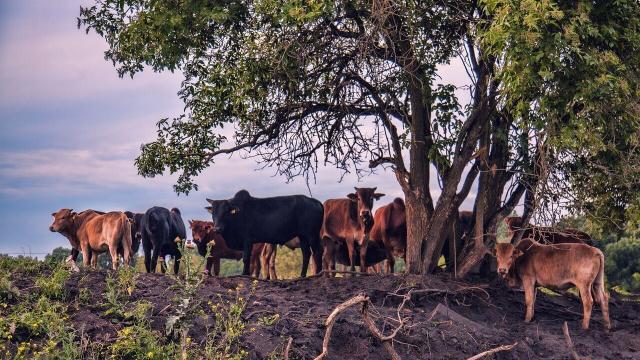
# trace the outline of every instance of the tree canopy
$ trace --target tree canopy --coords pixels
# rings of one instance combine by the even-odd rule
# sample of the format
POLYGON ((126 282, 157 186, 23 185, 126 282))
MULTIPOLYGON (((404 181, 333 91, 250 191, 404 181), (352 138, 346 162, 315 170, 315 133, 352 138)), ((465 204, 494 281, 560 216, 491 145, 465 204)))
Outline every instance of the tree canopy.
POLYGON ((79 25, 104 37, 110 46, 104 56, 113 62, 121 76, 133 75, 148 66, 157 71, 183 71, 184 79, 179 94, 185 105, 185 114, 158 122, 158 139, 144 145, 136 163, 142 176, 180 172, 176 190, 184 193, 198 187, 192 179, 222 154, 239 153, 250 156, 286 176, 312 177, 320 166, 328 165, 362 174, 373 167, 391 166, 406 197, 408 223, 408 271, 425 273, 434 268, 461 203, 476 186, 475 223, 460 257, 462 275, 484 256, 499 223, 525 197, 525 216, 561 202, 566 209, 589 212, 598 216, 637 201, 639 112, 640 6, 635 0, 581 2, 523 0, 439 1, 395 0, 101 0, 80 10, 79 25), (463 62, 469 78, 470 103, 462 104, 455 94, 456 86, 441 82, 441 74, 453 60, 463 62), (441 184, 438 194, 428 186, 432 176, 441 184), (221 131, 225 127, 234 129, 230 139, 221 131))

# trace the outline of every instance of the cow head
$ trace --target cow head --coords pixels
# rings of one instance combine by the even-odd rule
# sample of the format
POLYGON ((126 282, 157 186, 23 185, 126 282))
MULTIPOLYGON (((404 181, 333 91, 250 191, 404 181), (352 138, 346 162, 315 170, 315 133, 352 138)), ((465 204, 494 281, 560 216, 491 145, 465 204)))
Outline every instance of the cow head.
POLYGON ((131 225, 132 247, 132 252, 137 254, 142 238, 142 219, 145 214, 138 213, 134 213, 130 211, 125 211, 124 213, 127 217, 131 225))
POLYGON ((223 232, 227 226, 231 223, 239 216, 241 212, 241 207, 229 200, 213 200, 207 199, 210 205, 206 208, 212 216, 213 231, 219 233, 223 232))
POLYGON ((508 243, 498 243, 493 250, 493 254, 497 260, 497 271, 499 275, 503 278, 507 278, 509 271, 517 258, 522 255, 522 251, 517 248, 512 244, 508 243))
POLYGON ((208 246, 210 247, 215 245, 215 240, 206 241, 205 238, 215 229, 212 223, 207 221, 189 220, 189 225, 192 231, 192 236, 193 240, 197 247, 198 253, 202 256, 206 256, 208 246))
POLYGON ((60 232, 65 231, 71 228, 73 224, 74 219, 77 214, 71 209, 62 209, 52 214, 54 220, 49 229, 52 232, 60 232))
POLYGON ((375 192, 377 188, 359 188, 355 187, 355 193, 351 193, 347 195, 348 198, 357 203, 357 212, 358 216, 367 229, 370 229, 373 225, 373 220, 372 209, 374 200, 378 200, 386 194, 377 193, 375 192))

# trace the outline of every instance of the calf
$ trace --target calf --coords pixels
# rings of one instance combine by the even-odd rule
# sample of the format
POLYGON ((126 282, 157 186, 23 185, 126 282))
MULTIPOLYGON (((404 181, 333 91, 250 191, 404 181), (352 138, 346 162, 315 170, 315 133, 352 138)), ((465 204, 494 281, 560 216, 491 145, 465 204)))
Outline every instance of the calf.
POLYGON ((145 215, 142 213, 134 213, 130 211, 125 211, 124 213, 128 218, 131 224, 132 244, 131 250, 134 255, 138 253, 142 238, 142 219, 145 215))
MULTIPOLYGON (((207 249, 209 252, 204 272, 209 275, 220 276, 220 259, 227 259, 238 260, 242 259, 242 251, 240 251, 229 248, 221 235, 213 231, 213 224, 211 221, 189 220, 189 225, 194 242, 201 256, 207 256, 207 249), (213 272, 210 270, 213 266, 213 272)), ((273 270, 273 274, 270 273, 271 256, 275 258, 275 252, 272 246, 265 246, 265 244, 254 244, 251 253, 252 262, 250 268, 251 274, 257 277, 260 275, 260 268, 265 269, 269 272, 264 277, 275 279, 275 264, 273 270)))
MULTIPOLYGON (((174 274, 178 274, 181 254, 177 243, 186 239, 186 230, 179 210, 176 207, 170 210, 160 207, 153 207, 146 211, 141 221, 141 237, 145 258, 145 267, 147 272, 155 272, 158 259, 162 254, 162 257, 169 255, 174 256, 174 274)), ((161 266, 162 271, 165 272, 165 266, 161 266)))
POLYGON ((118 248, 121 247, 125 264, 129 265, 131 252, 131 230, 129 222, 125 214, 121 212, 114 212, 104 213, 88 210, 78 213, 70 209, 62 209, 52 214, 54 221, 50 227, 50 231, 60 233, 69 239, 72 248, 76 250, 75 255, 72 250, 71 258, 75 261, 74 255, 77 258, 77 249, 80 248, 83 254, 83 265, 88 267, 90 260, 92 265, 96 268, 98 255, 102 252, 109 250, 111 256, 113 270, 117 269, 119 263, 118 248))
POLYGON ((522 286, 525 292, 526 312, 525 321, 529 322, 533 319, 536 293, 536 285, 559 290, 566 289, 575 285, 579 290, 583 305, 583 329, 588 329, 594 297, 601 306, 605 329, 608 330, 612 327, 609 319, 608 296, 604 286, 604 255, 599 249, 583 244, 570 243, 564 244, 543 245, 529 239, 525 239, 516 246, 506 243, 497 243, 493 253, 497 258, 498 274, 506 280, 511 287, 522 286))
MULTIPOLYGON (((405 207, 404 201, 400 198, 396 198, 393 202, 379 208, 375 213, 373 226, 370 235, 370 246, 374 243, 378 243, 381 248, 385 250, 386 254, 386 273, 394 273, 395 257, 401 257, 405 258, 407 239, 407 231, 405 207)), ((371 264, 368 260, 366 264, 371 264)))
POLYGON ((241 190, 230 199, 224 200, 215 200, 207 199, 210 205, 206 208, 211 214, 215 231, 221 234, 230 248, 243 251, 243 275, 249 275, 252 255, 252 248, 255 243, 283 244, 296 236, 299 237, 303 258, 301 276, 305 277, 312 252, 316 261, 315 264, 320 264, 322 253, 319 236, 323 218, 323 207, 319 201, 302 195, 284 196, 265 198, 254 198, 245 190, 241 190))
POLYGON ((355 188, 355 193, 348 194, 346 199, 331 199, 324 202, 324 216, 321 233, 322 239, 328 239, 332 241, 324 241, 323 268, 335 270, 335 252, 334 243, 343 242, 347 245, 351 272, 355 270, 356 245, 359 246, 360 268, 361 272, 367 272, 366 255, 370 232, 374 224, 374 219, 372 215, 372 208, 374 200, 380 199, 384 194, 376 193, 376 187, 372 188, 355 188))
POLYGON ((580 230, 570 228, 564 229, 538 226, 530 224, 523 226, 523 221, 522 217, 511 216, 513 217, 506 217, 504 221, 508 228, 509 234, 509 238, 512 239, 516 231, 524 228, 522 239, 530 238, 540 243, 548 243, 552 244, 567 243, 581 243, 593 246, 593 241, 590 235, 580 230))

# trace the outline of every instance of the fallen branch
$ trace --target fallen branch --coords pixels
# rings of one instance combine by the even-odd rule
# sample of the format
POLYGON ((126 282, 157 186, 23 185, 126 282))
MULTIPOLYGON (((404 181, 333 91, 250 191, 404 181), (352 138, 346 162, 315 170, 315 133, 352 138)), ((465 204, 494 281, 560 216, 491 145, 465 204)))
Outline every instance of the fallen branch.
POLYGON ((387 351, 391 357, 392 360, 399 360, 401 359, 399 355, 395 350, 391 342, 402 328, 405 323, 400 323, 400 325, 393 331, 391 335, 385 336, 381 333, 375 324, 373 320, 369 317, 368 312, 368 306, 369 302, 368 300, 362 304, 362 315, 365 323, 372 334, 382 342, 383 346, 387 351))
POLYGON ((284 360, 289 360, 289 354, 290 352, 293 339, 292 337, 289 337, 288 342, 285 349, 284 356, 284 360))
MULTIPOLYGON (((325 358, 328 353, 328 348, 332 330, 338 315, 348 308, 361 303, 362 307, 361 313, 364 321, 372 335, 382 342, 384 347, 390 355, 392 360, 401 360, 399 355, 392 346, 392 341, 400 330, 404 327, 404 322, 402 318, 400 318, 400 324, 389 336, 384 336, 377 327, 374 322, 370 317, 368 311, 369 299, 368 295, 360 294, 340 304, 330 313, 325 322, 326 329, 323 342, 322 353, 315 358, 315 360, 321 360, 325 358)), ((402 305, 404 307, 404 301, 402 305)))
POLYGON ((580 360, 581 358, 577 352, 576 353, 575 347, 573 343, 569 333, 567 321, 565 321, 562 326, 565 340, 565 342, 574 360, 580 360))
POLYGON ((501 351, 508 351, 512 350, 515 346, 517 346, 518 342, 516 342, 510 345, 504 345, 485 351, 467 359, 468 360, 477 360, 501 351))
POLYGON ((326 329, 322 347, 323 347, 322 353, 315 358, 315 360, 322 360, 328 353, 328 347, 332 330, 338 315, 342 312, 350 307, 363 302, 368 301, 368 295, 360 294, 338 305, 330 314, 327 318, 325 322, 326 329))

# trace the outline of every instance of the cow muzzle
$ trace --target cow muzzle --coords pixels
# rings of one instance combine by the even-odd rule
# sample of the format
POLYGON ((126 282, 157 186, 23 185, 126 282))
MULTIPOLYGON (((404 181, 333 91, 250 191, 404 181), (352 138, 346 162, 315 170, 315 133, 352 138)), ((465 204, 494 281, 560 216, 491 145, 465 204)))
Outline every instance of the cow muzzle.
POLYGON ((56 232, 56 231, 53 226, 50 226, 49 229, 51 232, 56 232))
POLYGON ((506 268, 498 268, 498 273, 502 278, 506 278, 508 274, 508 269, 506 268))

